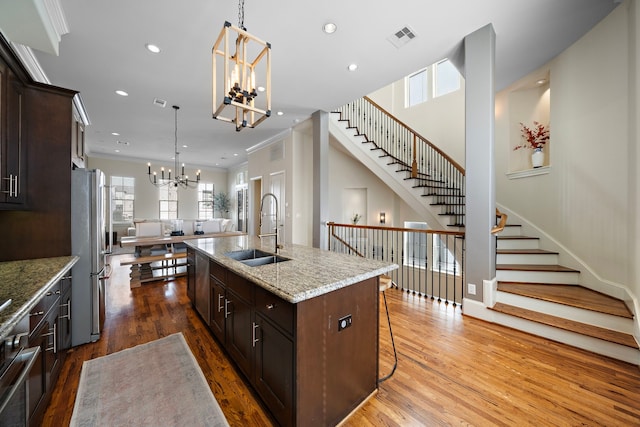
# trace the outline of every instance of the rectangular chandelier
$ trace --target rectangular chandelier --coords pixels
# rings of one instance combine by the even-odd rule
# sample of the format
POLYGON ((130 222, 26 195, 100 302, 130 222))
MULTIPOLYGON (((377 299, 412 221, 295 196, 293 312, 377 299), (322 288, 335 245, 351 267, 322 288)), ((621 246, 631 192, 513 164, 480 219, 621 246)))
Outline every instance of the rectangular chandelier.
POLYGON ((255 127, 271 115, 271 45, 253 36, 243 29, 226 22, 212 49, 212 92, 213 118, 235 124, 237 132, 246 127, 255 127))

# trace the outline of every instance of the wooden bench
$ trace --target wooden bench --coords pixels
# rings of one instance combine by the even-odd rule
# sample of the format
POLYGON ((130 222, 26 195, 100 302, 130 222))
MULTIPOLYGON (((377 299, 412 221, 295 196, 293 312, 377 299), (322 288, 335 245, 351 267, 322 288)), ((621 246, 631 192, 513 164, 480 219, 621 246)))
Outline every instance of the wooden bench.
POLYGON ((123 258, 120 262, 121 266, 130 265, 130 288, 140 287, 142 283, 178 277, 185 275, 187 263, 186 260, 187 252, 169 252, 161 254, 135 257, 123 258), (186 267, 181 271, 177 270, 181 267, 186 267), (185 262, 180 262, 180 260, 185 260, 185 262))

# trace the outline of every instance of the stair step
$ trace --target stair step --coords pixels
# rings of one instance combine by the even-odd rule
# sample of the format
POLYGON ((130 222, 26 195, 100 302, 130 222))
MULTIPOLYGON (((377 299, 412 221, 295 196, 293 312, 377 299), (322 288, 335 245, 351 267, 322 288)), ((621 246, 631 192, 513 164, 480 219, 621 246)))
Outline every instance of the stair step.
POLYGON ((541 249, 498 249, 496 252, 496 263, 501 264, 558 264, 559 252, 548 251, 541 249))
POLYGON ((633 319, 633 315, 623 301, 590 289, 576 285, 552 284, 544 284, 520 282, 498 282, 498 290, 501 291, 565 305, 626 318, 633 319))
POLYGON ((496 270, 513 271, 525 271, 548 272, 559 272, 578 273, 581 271, 560 265, 532 264, 496 264, 496 270))
POLYGON ((632 335, 627 334, 562 318, 530 310, 501 303, 496 303, 491 309, 495 311, 539 323, 576 333, 611 342, 636 349, 639 349, 638 344, 632 335))
POLYGON ((581 272, 570 268, 555 264, 496 264, 496 277, 498 281, 513 282, 546 283, 553 283, 571 285, 578 285, 581 272))
POLYGON ((541 240, 537 237, 523 236, 509 236, 497 235, 497 250, 508 249, 537 249, 539 246, 539 242, 541 240))

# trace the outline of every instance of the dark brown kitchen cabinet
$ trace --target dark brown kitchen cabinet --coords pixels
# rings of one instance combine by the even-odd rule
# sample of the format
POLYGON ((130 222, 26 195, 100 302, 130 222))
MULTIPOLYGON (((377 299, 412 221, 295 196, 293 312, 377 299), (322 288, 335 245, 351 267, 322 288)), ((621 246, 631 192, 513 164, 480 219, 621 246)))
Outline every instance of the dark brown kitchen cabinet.
POLYGON ((3 62, 0 66, 1 81, 0 86, 0 119, 1 123, 0 142, 0 209, 25 209, 27 184, 26 163, 27 158, 24 120, 25 102, 25 86, 3 62))
POLYGON ((255 330, 255 374, 254 385, 260 396, 269 408, 276 419, 282 425, 293 425, 294 359, 294 344, 292 338, 278 329, 275 325, 260 314, 256 313, 254 326, 255 330))
POLYGON ((210 306, 211 310, 210 322, 209 323, 210 329, 214 336, 218 338, 221 342, 225 343, 225 317, 228 308, 228 304, 226 298, 226 286, 219 280, 212 276, 210 280, 211 292, 210 290, 211 298, 211 302, 210 306))
POLYGON ((71 160, 74 167, 81 168, 85 168, 85 127, 84 123, 81 120, 75 108, 73 110, 71 141, 71 160))
MULTIPOLYGON (((378 359, 378 279, 374 277, 337 290, 295 303, 288 302, 212 259, 202 270, 210 275, 207 293, 208 317, 200 313, 213 335, 219 342, 269 410, 277 424, 283 426, 318 426, 337 425, 377 389, 378 359), (340 326, 339 320, 349 318, 348 327, 340 326)), ((199 277, 198 268, 204 267, 201 262, 189 267, 195 271, 188 273, 199 277)), ((199 296, 197 289, 192 303, 197 309, 199 296)))
POLYGON ((187 295, 191 302, 195 301, 195 250, 188 247, 187 250, 187 295))
POLYGON ((72 284, 70 275, 62 278, 61 281, 61 296, 59 304, 58 335, 58 347, 62 354, 71 347, 72 340, 71 319, 72 315, 71 308, 71 288, 72 284))

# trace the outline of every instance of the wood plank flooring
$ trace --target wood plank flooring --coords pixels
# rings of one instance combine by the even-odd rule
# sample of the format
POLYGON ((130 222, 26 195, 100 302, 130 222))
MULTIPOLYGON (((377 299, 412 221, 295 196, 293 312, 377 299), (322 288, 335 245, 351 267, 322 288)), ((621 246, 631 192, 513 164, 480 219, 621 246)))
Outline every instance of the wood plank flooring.
MULTIPOLYGON (((421 426, 444 425, 505 426, 573 426, 577 425, 640 426, 640 369, 636 366, 462 315, 460 309, 390 288, 386 292, 399 361, 395 374, 381 385, 378 393, 344 422, 344 426, 421 426)), ((44 421, 45 426, 66 426, 70 420, 83 361, 156 339, 179 331, 183 333, 208 380, 214 394, 232 426, 271 426, 273 421, 195 313, 187 299, 185 277, 169 282, 152 282, 130 291, 128 281, 128 269, 120 267, 114 259, 114 272, 107 290, 107 318, 102 337, 98 342, 80 346, 69 353, 44 421)), ((381 304, 380 376, 392 367, 393 357, 383 304, 381 304)))

